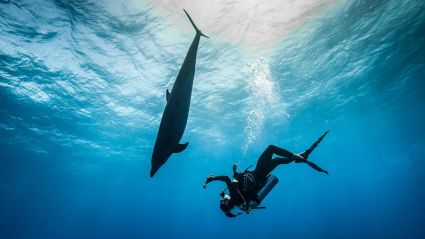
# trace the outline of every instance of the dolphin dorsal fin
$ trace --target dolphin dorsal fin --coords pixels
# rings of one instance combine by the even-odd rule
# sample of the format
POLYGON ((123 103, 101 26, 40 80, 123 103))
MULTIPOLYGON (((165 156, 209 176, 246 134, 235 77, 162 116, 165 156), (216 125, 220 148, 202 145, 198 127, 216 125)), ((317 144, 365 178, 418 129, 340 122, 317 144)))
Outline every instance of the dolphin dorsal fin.
POLYGON ((186 144, 179 144, 175 147, 174 152, 175 153, 179 153, 183 151, 187 148, 188 144, 188 142, 184 143, 186 144))
POLYGON ((168 102, 170 95, 170 93, 168 89, 166 91, 166 101, 168 102))

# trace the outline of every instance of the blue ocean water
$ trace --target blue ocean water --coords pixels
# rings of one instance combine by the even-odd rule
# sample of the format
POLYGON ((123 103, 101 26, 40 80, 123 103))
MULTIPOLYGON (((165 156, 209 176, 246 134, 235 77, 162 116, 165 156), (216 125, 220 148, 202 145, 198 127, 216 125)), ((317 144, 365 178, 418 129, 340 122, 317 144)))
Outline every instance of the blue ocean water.
POLYGON ((179 2, 161 1, 2 0, 0 8, 0 238, 337 238, 425 238, 425 232, 425 103, 425 2, 413 0, 298 1, 213 1, 209 3, 189 0, 179 2), (255 163, 262 151, 271 143, 300 153, 326 130, 332 131, 309 158, 329 171, 330 175, 321 174, 302 164, 282 165, 273 172, 281 180, 263 203, 267 208, 231 219, 224 216, 218 206, 219 192, 225 187, 222 183, 211 183, 205 191, 202 186, 208 173, 231 176, 231 165, 236 162, 241 169, 255 163), (171 88, 195 33, 182 12, 185 7, 208 38, 202 38, 199 48, 191 108, 183 142, 189 141, 189 147, 182 153, 173 155, 153 179, 149 177, 151 153, 165 103, 165 90, 171 88))

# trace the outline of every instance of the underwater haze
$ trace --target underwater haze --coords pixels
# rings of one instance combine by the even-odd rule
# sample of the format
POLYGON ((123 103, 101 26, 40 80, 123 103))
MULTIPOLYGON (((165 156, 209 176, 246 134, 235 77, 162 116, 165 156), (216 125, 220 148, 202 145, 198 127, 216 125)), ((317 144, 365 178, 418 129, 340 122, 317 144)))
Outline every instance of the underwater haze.
POLYGON ((418 0, 352 0, 249 1, 93 0, 0 0, 0 239, 26 238, 298 238, 425 238, 425 2, 418 0), (328 171, 329 175, 317 172, 304 164, 281 165, 272 173, 281 180, 262 203, 267 208, 229 219, 219 210, 219 195, 225 185, 216 181, 202 188, 208 173, 232 176, 232 163, 238 163, 240 170, 255 164, 262 151, 272 143, 296 153, 303 151, 327 129, 331 132, 308 158, 328 171), (153 147, 166 101, 164 92, 172 87, 195 33, 182 8, 187 10, 201 31, 210 37, 200 39, 189 119, 182 141, 190 143, 182 153, 172 155, 153 178, 149 177, 153 147))

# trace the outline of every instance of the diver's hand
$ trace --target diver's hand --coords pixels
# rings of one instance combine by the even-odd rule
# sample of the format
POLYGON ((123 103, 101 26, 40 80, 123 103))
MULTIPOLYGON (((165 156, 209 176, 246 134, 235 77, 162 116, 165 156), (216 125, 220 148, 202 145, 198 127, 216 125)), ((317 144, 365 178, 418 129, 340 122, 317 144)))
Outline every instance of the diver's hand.
POLYGON ((234 163, 232 168, 233 170, 233 172, 237 172, 237 165, 238 164, 234 163))
POLYGON ((204 188, 206 188, 206 185, 214 179, 214 178, 213 174, 209 174, 207 177, 206 181, 204 185, 204 188))
POLYGON ((203 186, 204 190, 205 189, 207 188, 207 184, 205 183, 203 186))

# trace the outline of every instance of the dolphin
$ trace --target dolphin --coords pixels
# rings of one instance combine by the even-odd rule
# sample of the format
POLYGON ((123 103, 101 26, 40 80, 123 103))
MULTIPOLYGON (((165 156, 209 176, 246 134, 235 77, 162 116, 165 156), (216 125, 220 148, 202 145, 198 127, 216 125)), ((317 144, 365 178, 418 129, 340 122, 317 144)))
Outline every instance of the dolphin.
POLYGON ((181 68, 178 74, 171 92, 171 93, 166 89, 166 105, 160 124, 157 136, 152 155, 150 177, 153 177, 159 169, 168 159, 173 153, 179 153, 186 149, 188 145, 188 142, 181 144, 180 141, 183 135, 187 122, 194 78, 197 52, 200 39, 201 36, 208 38, 197 27, 187 12, 183 8, 183 10, 196 31, 195 37, 188 51, 181 68))

